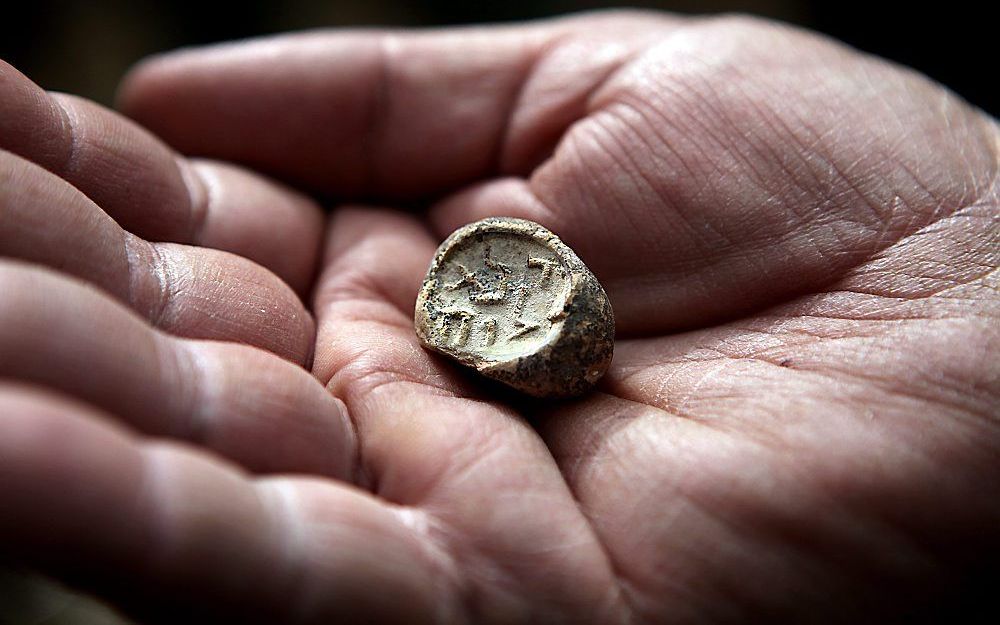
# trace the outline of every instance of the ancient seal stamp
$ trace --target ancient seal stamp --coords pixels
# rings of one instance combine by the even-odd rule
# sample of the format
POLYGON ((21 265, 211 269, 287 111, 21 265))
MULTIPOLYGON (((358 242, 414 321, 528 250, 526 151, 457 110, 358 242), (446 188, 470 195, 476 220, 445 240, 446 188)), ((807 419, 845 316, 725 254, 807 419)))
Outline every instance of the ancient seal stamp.
POLYGON ((614 320, 610 303, 601 285, 576 254, 553 233, 534 222, 512 218, 489 218, 464 226, 448 237, 437 250, 416 301, 415 330, 423 345, 525 393, 541 397, 572 396, 586 391, 605 373, 613 356, 614 320))

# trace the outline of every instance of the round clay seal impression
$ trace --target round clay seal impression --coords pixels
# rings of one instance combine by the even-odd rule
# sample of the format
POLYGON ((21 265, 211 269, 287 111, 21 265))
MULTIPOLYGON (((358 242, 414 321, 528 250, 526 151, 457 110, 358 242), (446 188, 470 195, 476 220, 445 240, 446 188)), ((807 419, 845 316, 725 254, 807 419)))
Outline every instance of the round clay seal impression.
POLYGON ((601 285, 577 255, 553 233, 532 221, 503 217, 483 219, 456 230, 438 247, 416 301, 415 330, 423 345, 518 390, 537 397, 564 397, 584 393, 604 374, 612 361, 614 338, 614 316, 607 296, 601 285))

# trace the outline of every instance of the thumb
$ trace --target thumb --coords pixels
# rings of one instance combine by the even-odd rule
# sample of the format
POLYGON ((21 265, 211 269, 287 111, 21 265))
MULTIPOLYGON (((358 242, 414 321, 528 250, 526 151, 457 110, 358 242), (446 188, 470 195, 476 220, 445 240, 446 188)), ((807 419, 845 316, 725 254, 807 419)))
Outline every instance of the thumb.
POLYGON ((662 30, 673 18, 637 13, 579 16, 522 26, 463 28, 422 32, 334 31, 303 33, 168 54, 142 63, 125 79, 119 94, 119 107, 183 152, 242 162, 318 190, 344 195, 375 195, 400 198, 433 193, 480 178, 501 169, 508 173, 524 173, 583 109, 587 95, 649 35, 662 30))

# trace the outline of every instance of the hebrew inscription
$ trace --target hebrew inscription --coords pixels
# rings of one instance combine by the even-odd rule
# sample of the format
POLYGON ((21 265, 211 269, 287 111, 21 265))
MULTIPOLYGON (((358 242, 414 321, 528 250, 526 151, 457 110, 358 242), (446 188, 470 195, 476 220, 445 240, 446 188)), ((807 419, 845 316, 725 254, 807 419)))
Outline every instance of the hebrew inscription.
POLYGON ((539 243, 512 233, 497 232, 483 235, 454 250, 442 260, 438 274, 440 287, 434 295, 439 312, 436 318, 438 332, 453 350, 474 352, 477 356, 488 359, 504 359, 531 352, 544 341, 559 319, 570 287, 567 272, 553 252, 539 243))
POLYGON ((534 222, 509 218, 491 218, 460 228, 443 243, 434 258, 417 299, 414 329, 424 345, 524 392, 539 396, 561 396, 581 393, 594 383, 609 366, 613 350, 614 318, 604 290, 579 258, 552 233, 534 222))

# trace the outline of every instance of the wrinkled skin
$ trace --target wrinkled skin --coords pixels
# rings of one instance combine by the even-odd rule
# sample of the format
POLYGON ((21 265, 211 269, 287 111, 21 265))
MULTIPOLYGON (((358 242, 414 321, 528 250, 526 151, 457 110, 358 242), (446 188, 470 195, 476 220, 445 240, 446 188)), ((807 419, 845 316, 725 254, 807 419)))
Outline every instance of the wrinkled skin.
POLYGON ((596 622, 874 622, 926 618, 975 600, 976 580, 996 572, 1000 521, 998 137, 997 123, 922 77, 805 32, 744 18, 696 19, 629 13, 588 15, 530 25, 420 33, 310 33, 169 55, 141 65, 122 87, 121 108, 192 162, 116 115, 67 96, 47 96, 7 66, 0 70, 0 256, 0 312, 0 544, 9 557, 98 594, 149 622, 190 614, 226 622, 596 622), (537 403, 502 394, 419 347, 412 329, 413 300, 436 244, 454 227, 492 214, 525 217, 545 224, 576 250, 604 284, 615 308, 619 334, 613 366, 594 394, 565 403, 537 403), (237 162, 338 202, 322 235, 322 211, 306 196, 220 160, 237 162))

